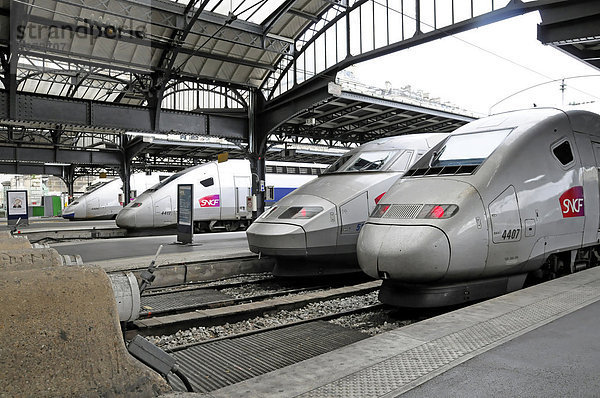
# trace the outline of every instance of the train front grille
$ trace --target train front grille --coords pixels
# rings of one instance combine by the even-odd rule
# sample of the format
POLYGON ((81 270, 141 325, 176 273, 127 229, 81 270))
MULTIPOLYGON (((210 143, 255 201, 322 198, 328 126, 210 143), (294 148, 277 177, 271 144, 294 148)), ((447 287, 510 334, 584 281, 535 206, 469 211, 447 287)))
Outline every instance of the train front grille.
POLYGON ((389 219, 414 219, 419 213, 423 206, 422 204, 392 204, 382 218, 389 219))

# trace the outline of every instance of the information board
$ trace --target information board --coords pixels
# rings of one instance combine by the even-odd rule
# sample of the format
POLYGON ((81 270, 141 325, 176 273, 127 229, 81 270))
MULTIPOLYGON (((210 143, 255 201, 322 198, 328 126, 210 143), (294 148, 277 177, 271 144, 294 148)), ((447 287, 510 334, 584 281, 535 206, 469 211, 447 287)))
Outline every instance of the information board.
POLYGON ((182 243, 193 243, 193 184, 178 184, 177 207, 177 242, 182 243))
POLYGON ((20 218, 19 225, 28 225, 28 205, 27 190, 8 190, 7 193, 7 202, 6 200, 7 208, 7 217, 8 225, 15 225, 20 218))

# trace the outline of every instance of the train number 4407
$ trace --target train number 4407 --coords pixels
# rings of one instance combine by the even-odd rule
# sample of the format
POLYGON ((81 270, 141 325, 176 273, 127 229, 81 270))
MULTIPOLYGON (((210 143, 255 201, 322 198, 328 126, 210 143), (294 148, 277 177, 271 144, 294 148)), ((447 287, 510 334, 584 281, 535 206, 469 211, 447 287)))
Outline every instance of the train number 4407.
POLYGON ((507 229, 509 230, 504 230, 502 234, 502 239, 507 240, 511 240, 518 239, 519 233, 520 233, 520 229, 507 229))

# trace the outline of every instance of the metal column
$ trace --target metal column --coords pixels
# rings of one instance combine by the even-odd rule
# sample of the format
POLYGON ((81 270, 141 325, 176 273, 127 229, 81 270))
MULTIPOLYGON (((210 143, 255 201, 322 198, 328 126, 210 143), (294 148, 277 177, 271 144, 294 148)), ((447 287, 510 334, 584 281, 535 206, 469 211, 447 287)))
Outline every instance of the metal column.
POLYGON ((248 113, 249 111, 249 137, 250 157, 252 177, 252 193, 256 196, 257 204, 257 211, 252 213, 254 219, 264 212, 265 196, 264 188, 265 174, 265 157, 267 146, 267 135, 265 130, 265 126, 259 123, 257 116, 264 107, 264 99, 258 90, 253 90, 250 95, 248 113), (262 191, 260 181, 263 181, 262 191))

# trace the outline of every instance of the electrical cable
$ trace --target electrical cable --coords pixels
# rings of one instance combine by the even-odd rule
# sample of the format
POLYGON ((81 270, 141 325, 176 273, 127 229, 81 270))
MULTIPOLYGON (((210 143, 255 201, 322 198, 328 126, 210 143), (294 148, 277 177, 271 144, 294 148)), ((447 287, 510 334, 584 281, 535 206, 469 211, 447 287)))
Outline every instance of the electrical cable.
POLYGON ((195 392, 188 378, 178 369, 174 370, 173 369, 173 373, 182 381, 186 388, 188 392, 195 392))
MULTIPOLYGON (((448 37, 452 38, 503 60, 528 71, 543 77, 550 80, 544 83, 548 83, 562 79, 556 79, 515 61, 511 59, 494 52, 495 51, 488 50, 476 44, 470 42, 454 35, 443 33, 448 37)), ((387 7, 388 9, 412 20, 435 30, 437 29, 434 26, 423 21, 417 21, 417 19, 398 10, 392 7, 387 6, 377 0, 371 0, 375 3, 383 7, 387 7)), ((600 97, 599 97, 576 88, 572 88, 581 93, 592 97, 600 100, 600 97)))

